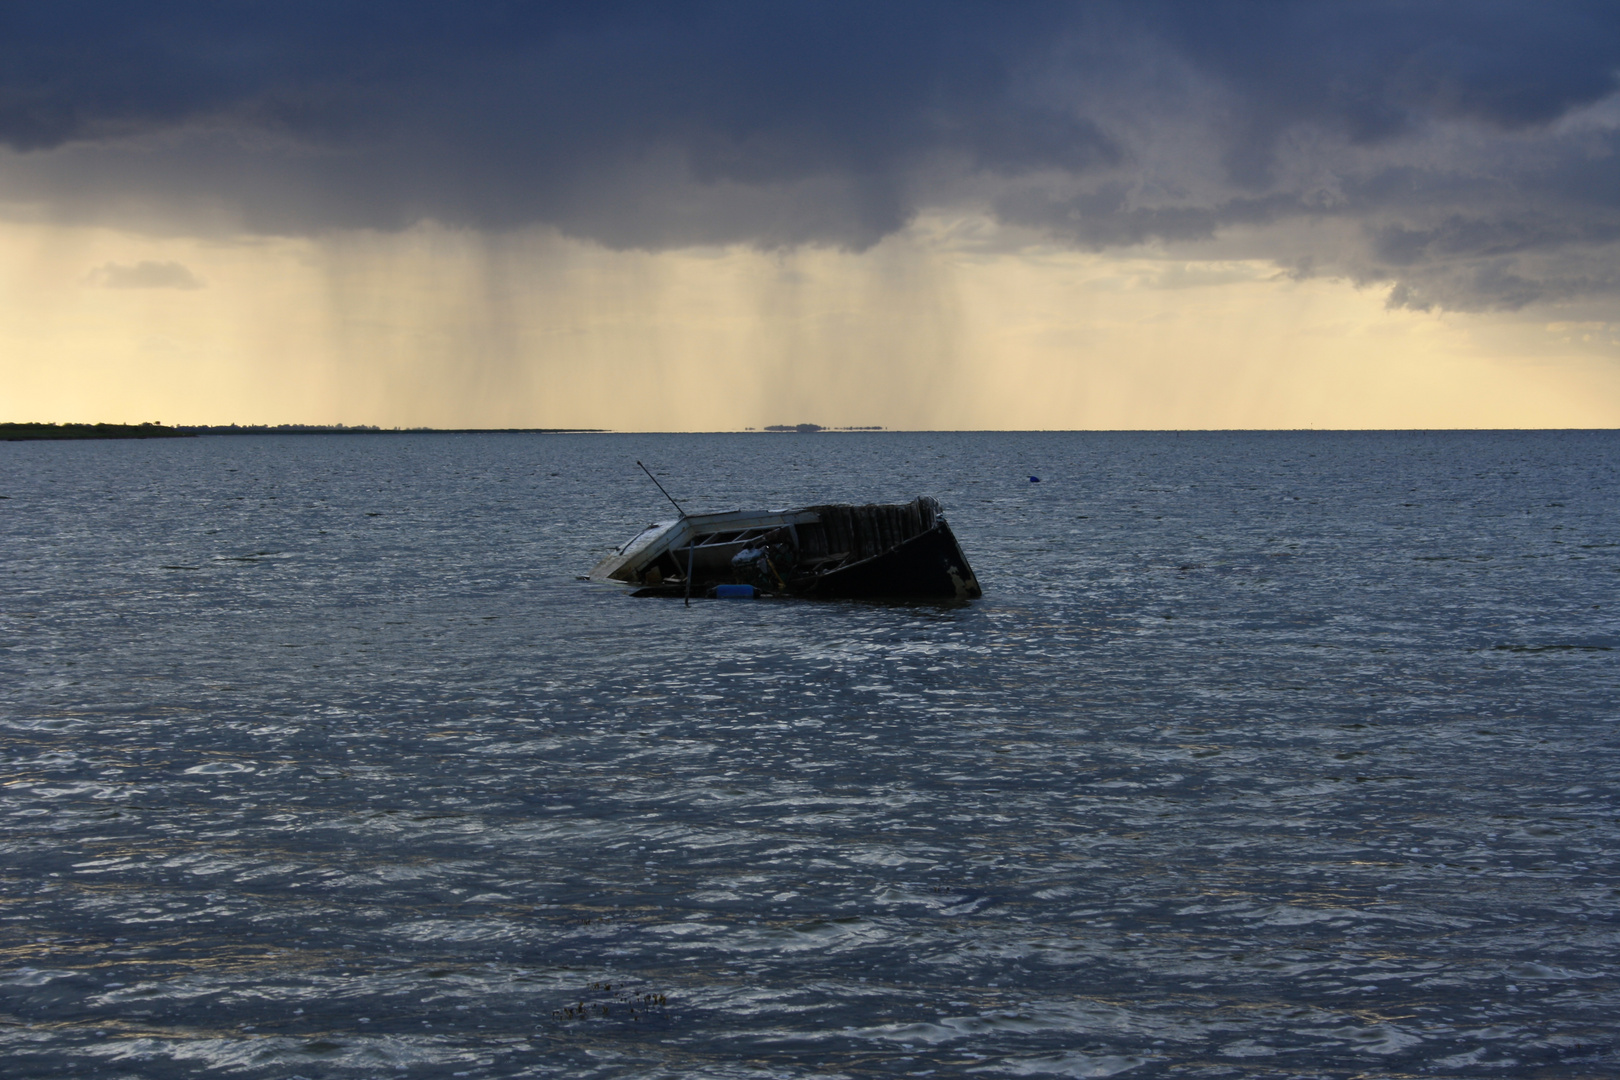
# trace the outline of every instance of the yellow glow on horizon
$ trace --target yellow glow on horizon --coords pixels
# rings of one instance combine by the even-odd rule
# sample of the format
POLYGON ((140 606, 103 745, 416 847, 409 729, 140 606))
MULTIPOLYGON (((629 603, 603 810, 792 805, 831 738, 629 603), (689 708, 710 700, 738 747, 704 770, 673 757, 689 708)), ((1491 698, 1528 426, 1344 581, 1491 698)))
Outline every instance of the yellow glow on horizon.
POLYGON ((193 423, 333 423, 452 427, 601 427, 622 430, 722 430, 789 422, 945 429, 1620 427, 1620 324, 1573 316, 1428 314, 1384 308, 1384 291, 1326 279, 1288 281, 1263 262, 1189 262, 1147 252, 1097 254, 1053 249, 988 250, 957 242, 939 221, 926 221, 864 253, 812 248, 777 253, 741 248, 619 253, 538 230, 500 238, 426 225, 399 234, 347 233, 313 239, 160 239, 106 229, 0 223, 0 419, 193 423), (108 287, 140 263, 181 264, 201 288, 108 287))

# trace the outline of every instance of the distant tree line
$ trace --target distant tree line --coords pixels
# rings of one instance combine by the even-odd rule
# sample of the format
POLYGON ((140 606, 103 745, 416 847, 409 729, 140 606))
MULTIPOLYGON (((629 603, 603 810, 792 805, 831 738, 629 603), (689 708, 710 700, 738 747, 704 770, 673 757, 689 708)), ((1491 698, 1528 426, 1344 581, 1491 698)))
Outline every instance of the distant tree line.
POLYGON ((165 426, 155 421, 136 425, 99 423, 95 424, 63 424, 32 422, 12 423, 0 423, 0 441, 63 440, 90 439, 137 439, 194 437, 194 431, 165 426))

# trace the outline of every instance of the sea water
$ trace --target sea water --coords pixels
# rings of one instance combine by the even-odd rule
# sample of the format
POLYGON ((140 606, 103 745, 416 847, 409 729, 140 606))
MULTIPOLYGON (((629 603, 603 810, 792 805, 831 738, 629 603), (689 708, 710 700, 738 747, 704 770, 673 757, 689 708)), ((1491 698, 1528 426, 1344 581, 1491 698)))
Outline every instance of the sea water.
POLYGON ((0 1070, 6 1077, 1343 1077, 1608 1076, 1620 1071, 1620 669, 1620 436, 1614 432, 985 434, 875 433, 803 435, 316 435, 0 445, 0 1070), (651 600, 579 579, 603 553, 672 510, 635 465, 640 459, 690 511, 938 497, 986 593, 974 604, 651 600))

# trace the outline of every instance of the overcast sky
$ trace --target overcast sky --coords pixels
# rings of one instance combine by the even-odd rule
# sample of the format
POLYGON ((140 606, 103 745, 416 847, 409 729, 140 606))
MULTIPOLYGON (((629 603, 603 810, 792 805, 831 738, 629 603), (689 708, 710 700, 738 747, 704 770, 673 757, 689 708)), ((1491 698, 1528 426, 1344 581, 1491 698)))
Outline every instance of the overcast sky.
POLYGON ((684 428, 809 420, 913 426, 1297 426, 1318 413, 1324 426, 1514 422, 1517 399, 1522 423, 1620 423, 1620 5, 1609 3, 745 3, 729 4, 101 3, 0 7, 0 256, 11 413, 108 411, 94 389, 113 370, 152 388, 140 405, 207 413, 168 420, 553 423, 684 428), (1191 377, 1224 387, 1230 401, 1202 418, 1167 386, 1191 377), (1322 412, 1335 381, 1376 379, 1362 413, 1322 412), (730 410, 669 388, 717 378, 741 388, 730 410), (264 380, 294 369, 306 390, 266 398, 264 380), (1032 412, 1013 390, 1028 384, 1065 388, 1032 412), (604 380, 631 391, 617 415, 590 388, 604 380), (235 416, 250 404, 300 413, 235 416))

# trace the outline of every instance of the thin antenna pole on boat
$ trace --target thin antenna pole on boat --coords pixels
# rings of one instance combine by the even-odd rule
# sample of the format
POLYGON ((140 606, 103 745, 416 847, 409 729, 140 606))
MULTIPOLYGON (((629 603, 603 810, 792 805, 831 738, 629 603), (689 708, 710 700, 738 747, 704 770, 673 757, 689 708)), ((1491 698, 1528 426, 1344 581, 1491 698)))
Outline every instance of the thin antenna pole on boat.
MULTIPOLYGON (((688 535, 688 562, 687 573, 685 577, 685 588, 684 605, 689 607, 693 569, 695 542, 695 535, 688 535)), ((637 464, 675 507, 683 520, 689 517, 682 507, 667 491, 645 465, 638 460, 637 464)))
POLYGON ((680 505, 667 491, 645 465, 638 460, 636 463, 649 477, 652 481, 666 497, 675 507, 683 519, 687 516, 685 512, 680 505))

